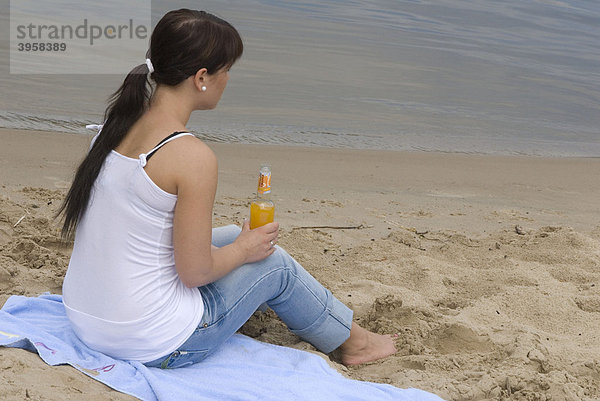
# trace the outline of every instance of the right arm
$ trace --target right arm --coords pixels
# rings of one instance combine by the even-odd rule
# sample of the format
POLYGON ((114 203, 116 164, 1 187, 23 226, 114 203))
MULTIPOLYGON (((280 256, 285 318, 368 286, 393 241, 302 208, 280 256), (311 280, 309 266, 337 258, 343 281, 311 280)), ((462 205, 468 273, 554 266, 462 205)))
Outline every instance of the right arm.
POLYGON ((199 140, 193 142, 187 141, 191 146, 181 146, 176 160, 172 166, 177 187, 177 201, 174 218, 173 239, 176 269, 181 280, 188 287, 199 287, 217 280, 243 264, 262 260, 275 251, 269 242, 276 240, 278 233, 278 223, 272 223, 250 231, 247 220, 242 228, 242 232, 234 242, 221 248, 212 247, 212 223, 213 205, 216 193, 218 168, 216 157, 210 148, 199 140))

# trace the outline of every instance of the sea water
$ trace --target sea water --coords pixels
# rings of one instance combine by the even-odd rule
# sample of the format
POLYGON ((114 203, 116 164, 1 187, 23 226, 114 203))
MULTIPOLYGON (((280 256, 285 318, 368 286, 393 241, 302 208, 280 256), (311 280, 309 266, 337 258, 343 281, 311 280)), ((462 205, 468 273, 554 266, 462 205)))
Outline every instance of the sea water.
MULTIPOLYGON (((280 1, 276 0, 178 1, 152 0, 153 24, 168 10, 183 7, 204 9, 230 21, 241 32, 245 47, 243 58, 231 69, 229 84, 217 109, 194 113, 187 127, 207 141, 279 144, 344 148, 565 156, 600 156, 600 2, 593 0, 436 0, 280 1)), ((70 75, 9 74, 8 62, 8 9, 3 5, 1 20, 0 121, 2 127, 85 133, 84 124, 101 123, 108 96, 118 88, 127 72, 109 75, 76 74, 70 75)), ((143 63, 147 48, 139 49, 139 64, 143 63)))

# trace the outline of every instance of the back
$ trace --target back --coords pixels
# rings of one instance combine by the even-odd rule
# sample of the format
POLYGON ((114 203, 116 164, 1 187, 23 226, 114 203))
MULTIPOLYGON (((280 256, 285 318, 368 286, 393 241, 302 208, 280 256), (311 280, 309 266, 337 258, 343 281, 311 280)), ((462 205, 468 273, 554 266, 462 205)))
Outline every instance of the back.
POLYGON ((175 269, 172 239, 173 215, 177 197, 160 189, 144 171, 145 154, 138 159, 128 158, 113 150, 107 157, 93 188, 87 210, 78 224, 72 256, 63 286, 64 301, 68 315, 78 336, 91 347, 118 358, 139 360, 143 362, 155 359, 177 348, 195 329, 203 314, 203 301, 197 288, 187 288, 180 280, 175 269))

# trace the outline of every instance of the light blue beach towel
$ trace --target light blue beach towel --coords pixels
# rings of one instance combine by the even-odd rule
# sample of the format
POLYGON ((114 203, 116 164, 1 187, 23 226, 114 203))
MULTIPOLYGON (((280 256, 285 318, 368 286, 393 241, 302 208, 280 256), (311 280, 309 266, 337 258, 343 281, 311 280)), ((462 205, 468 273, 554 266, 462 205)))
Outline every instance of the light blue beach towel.
POLYGON ((78 339, 70 327, 60 295, 44 294, 38 297, 11 296, 0 311, 0 345, 27 349, 38 353, 43 360, 50 365, 69 364, 89 376, 121 392, 146 400, 328 400, 379 400, 442 401, 438 396, 416 389, 400 389, 393 386, 347 379, 327 364, 322 358, 309 352, 263 343, 237 333, 215 353, 200 363, 189 367, 170 370, 149 368, 138 362, 117 360, 89 348, 78 339))

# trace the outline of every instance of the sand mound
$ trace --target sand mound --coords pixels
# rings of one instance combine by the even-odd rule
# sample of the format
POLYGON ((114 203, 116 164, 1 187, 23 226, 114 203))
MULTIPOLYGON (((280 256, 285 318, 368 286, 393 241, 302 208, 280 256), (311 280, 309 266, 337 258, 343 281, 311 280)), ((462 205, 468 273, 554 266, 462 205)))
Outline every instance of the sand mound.
POLYGON ((0 299, 2 303, 11 295, 22 295, 35 296, 43 292, 49 291, 55 293, 61 293, 62 281, 67 268, 71 250, 71 244, 62 243, 59 236, 59 228, 52 218, 53 213, 64 194, 59 195, 59 191, 49 191, 45 189, 26 188, 22 191, 31 202, 16 203, 7 199, 0 199, 0 288, 6 288, 0 294, 0 299))

